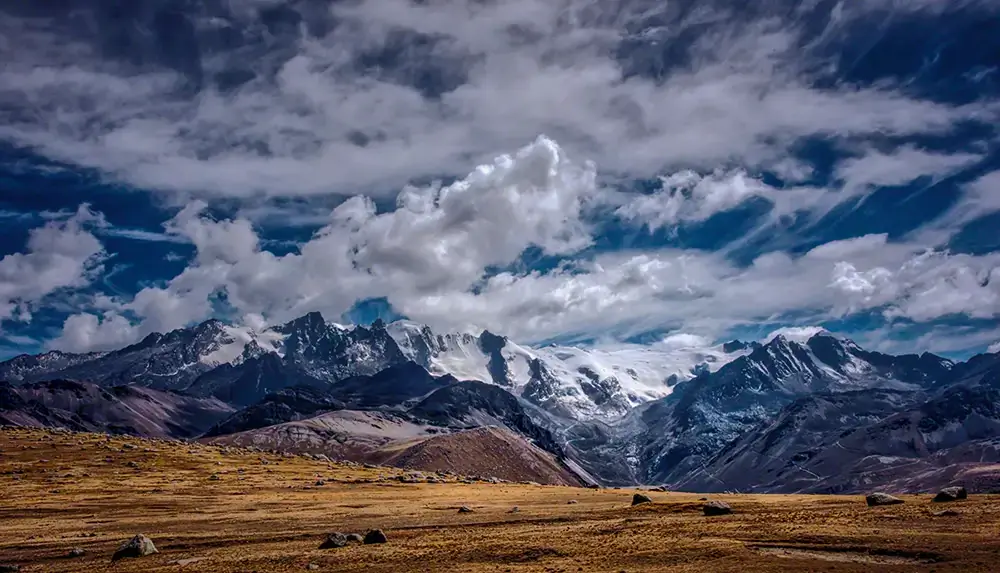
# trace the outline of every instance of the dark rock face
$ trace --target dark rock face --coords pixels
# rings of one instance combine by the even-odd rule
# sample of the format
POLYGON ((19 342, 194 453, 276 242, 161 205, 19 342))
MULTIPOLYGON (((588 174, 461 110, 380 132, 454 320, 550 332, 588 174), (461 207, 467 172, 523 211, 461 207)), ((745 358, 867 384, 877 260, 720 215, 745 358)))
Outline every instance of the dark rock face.
POLYGON ((503 386, 511 386, 508 367, 506 361, 501 352, 507 342, 507 338, 496 335, 488 331, 484 331, 479 337, 479 345, 481 349, 488 357, 487 369, 491 376, 494 383, 503 386))
POLYGON ((953 486, 942 489, 933 499, 934 502, 949 502, 967 499, 967 490, 963 487, 957 486, 953 486))
POLYGON ((121 545, 112 556, 112 562, 125 558, 138 558, 154 554, 158 552, 152 541, 144 535, 138 534, 130 540, 121 545))
POLYGON ((293 387, 265 396, 262 401, 237 412, 225 420, 214 426, 205 433, 206 437, 230 434, 308 418, 326 412, 344 409, 344 404, 320 391, 310 387, 293 387))
POLYGON ((885 493, 875 492, 866 496, 866 502, 869 507, 894 505, 903 504, 904 500, 885 493))
POLYGON ((427 395, 436 390, 453 384, 458 381, 450 375, 436 377, 427 372, 424 368, 412 361, 406 362, 386 368, 373 375, 355 376, 343 380, 331 385, 327 391, 328 396, 343 403, 345 408, 362 410, 377 409, 381 407, 400 405, 427 395))
POLYGON ((365 544, 381 544, 387 542, 387 538, 384 532, 380 529, 375 529, 367 532, 364 537, 363 542, 365 544))
POLYGON ((639 493, 635 493, 633 496, 631 505, 633 506, 648 503, 652 503, 652 499, 646 495, 639 493))
POLYGON ((412 417, 439 425, 457 428, 469 428, 481 425, 483 419, 492 419, 531 440, 538 446, 547 451, 561 457, 565 455, 561 447, 550 431, 537 424, 516 397, 503 389, 493 385, 472 381, 463 381, 438 389, 409 409, 408 413, 412 417))
POLYGON ((712 500, 704 504, 703 509, 703 514, 706 516, 715 516, 728 515, 732 513, 732 509, 730 505, 722 501, 712 500))

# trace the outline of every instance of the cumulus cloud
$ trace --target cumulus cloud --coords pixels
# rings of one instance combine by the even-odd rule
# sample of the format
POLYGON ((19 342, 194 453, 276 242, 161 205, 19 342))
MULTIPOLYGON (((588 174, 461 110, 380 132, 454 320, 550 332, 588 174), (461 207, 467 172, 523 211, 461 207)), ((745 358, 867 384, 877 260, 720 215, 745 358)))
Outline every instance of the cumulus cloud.
MULTIPOLYGON (((197 252, 187 268, 164 284, 143 289, 132 300, 116 300, 101 313, 69 319, 60 348, 104 348, 157 331, 169 330, 212 316, 223 303, 235 316, 254 316, 256 322, 280 322, 317 309, 333 320, 362 300, 385 297, 397 312, 438 329, 488 328, 526 342, 594 335, 621 339, 659 329, 687 333, 663 342, 672 345, 706 341, 739 326, 808 322, 813 324, 877 308, 890 320, 928 321, 957 313, 974 319, 1000 316, 997 292, 999 255, 956 255, 915 243, 889 241, 887 234, 868 235, 822 244, 802 254, 768 251, 745 267, 727 259, 724 253, 667 248, 614 252, 589 251, 593 230, 585 223, 589 204, 602 194, 593 164, 571 160, 554 141, 543 137, 513 154, 501 156, 450 185, 409 186, 398 194, 396 210, 379 212, 370 199, 355 196, 333 209, 326 224, 294 252, 279 256, 263 248, 257 230, 247 219, 212 219, 201 202, 192 202, 166 224, 166 233, 193 243, 197 252), (518 270, 517 260, 530 248, 562 261, 549 270, 518 270), (131 331, 120 317, 131 317, 131 331)), ((807 335, 811 329, 780 332, 807 335)))
POLYGON ((849 262, 839 262, 834 271, 831 287, 847 296, 849 311, 890 305, 883 313, 890 318, 904 318, 920 322, 928 321, 951 315, 963 315, 974 318, 993 318, 1000 314, 1000 254, 975 256, 928 250, 904 261, 896 268, 874 267, 860 272, 849 262))
POLYGON ((1000 353, 1000 341, 997 342, 989 346, 987 350, 988 353, 1000 353))
POLYGON ((660 178, 661 188, 652 194, 639 196, 617 209, 616 214, 623 219, 639 223, 653 229, 673 226, 681 222, 694 222, 705 221, 713 215, 736 207, 751 197, 767 197, 775 195, 775 189, 741 171, 726 173, 717 172, 706 176, 688 170, 660 178))
POLYGON ((87 286, 99 271, 105 254, 100 242, 91 231, 92 227, 105 225, 103 217, 89 209, 88 205, 81 205, 75 213, 64 218, 49 221, 45 225, 31 230, 24 251, 7 255, 0 259, 0 322, 8 320, 30 321, 33 308, 48 296, 58 292, 87 286))

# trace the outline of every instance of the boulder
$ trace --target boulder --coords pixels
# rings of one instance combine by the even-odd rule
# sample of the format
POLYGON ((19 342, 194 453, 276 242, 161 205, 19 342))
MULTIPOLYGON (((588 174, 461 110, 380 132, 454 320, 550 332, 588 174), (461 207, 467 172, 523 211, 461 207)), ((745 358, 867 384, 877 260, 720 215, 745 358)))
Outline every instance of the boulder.
POLYGON ((459 508, 458 513, 472 513, 474 510, 467 506, 463 506, 459 508))
POLYGON ((115 552, 112 557, 112 562, 117 561, 123 558, 137 558, 147 556, 158 552, 151 539, 142 534, 138 534, 131 539, 120 546, 115 552))
POLYGON ((387 538, 385 534, 382 530, 378 529, 374 529, 367 532, 363 539, 363 544, 381 544, 387 542, 387 538))
POLYGON ((933 499, 934 502, 949 502, 967 499, 967 491, 964 487, 956 486, 951 487, 947 487, 941 490, 933 499))
POLYGON ((348 541, 347 536, 341 533, 335 532, 328 535, 327 537, 319 547, 321 549, 327 549, 344 547, 348 545, 348 541))
POLYGON ((718 516, 731 514, 732 510, 731 506, 724 502, 715 500, 711 500, 704 504, 703 509, 704 516, 718 516))
POLYGON ((67 555, 68 558, 74 558, 81 557, 85 554, 85 550, 81 548, 77 547, 70 550, 67 555))
POLYGON ((360 543, 363 542, 364 538, 362 535, 355 533, 346 534, 345 538, 349 542, 356 542, 360 543))
POLYGON ((866 502, 869 507, 891 505, 895 505, 904 503, 903 500, 888 494, 880 492, 875 492, 866 496, 866 502))
POLYGON ((652 503, 652 499, 646 495, 639 493, 634 493, 632 500, 632 506, 648 503, 652 503))

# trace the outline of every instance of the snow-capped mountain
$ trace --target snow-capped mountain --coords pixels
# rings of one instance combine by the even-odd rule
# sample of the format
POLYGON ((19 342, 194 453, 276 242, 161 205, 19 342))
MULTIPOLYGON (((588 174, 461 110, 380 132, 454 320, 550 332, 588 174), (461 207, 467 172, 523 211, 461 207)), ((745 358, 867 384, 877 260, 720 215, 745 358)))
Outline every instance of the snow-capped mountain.
MULTIPOLYGON (((439 333, 410 321, 349 327, 330 323, 314 312, 284 324, 256 330, 212 320, 187 329, 154 335, 118 351, 75 355, 57 352, 16 358, 0 364, 0 379, 11 383, 3 410, 10 420, 73 427, 72 414, 51 404, 108 404, 102 389, 139 386, 164 395, 155 402, 182 405, 156 408, 189 412, 238 410, 210 432, 217 438, 281 426, 289 432, 330 425, 309 420, 330 414, 341 432, 352 420, 394 416, 431 432, 457 432, 500 425, 560 459, 577 473, 607 484, 627 485, 661 483, 691 490, 856 491, 876 476, 911 487, 945 480, 949 474, 933 468, 937 462, 974 463, 992 459, 1000 436, 1000 419, 992 405, 1000 384, 1000 354, 986 354, 958 364, 931 354, 892 356, 864 350, 852 341, 824 332, 794 339, 778 335, 764 344, 735 341, 709 348, 671 340, 649 345, 623 345, 586 348, 563 346, 528 347, 489 332, 439 333), (21 397, 32 386, 50 380, 61 380, 50 393, 21 397), (926 469, 924 481, 904 475, 910 461, 926 469), (90 383, 85 394, 74 388, 76 383, 90 383)), ((93 419, 92 427, 115 430, 117 422, 106 416, 93 419)))
POLYGON ((725 447, 762 423, 771 421, 781 409, 800 398, 823 393, 840 393, 874 389, 891 390, 925 396, 950 379, 954 364, 948 360, 931 354, 894 356, 865 351, 851 341, 820 333, 801 343, 779 336, 745 356, 739 358, 722 367, 718 372, 701 376, 681 386, 677 393, 650 406, 641 414, 647 430, 639 441, 641 451, 638 456, 643 475, 654 482, 677 483, 688 480, 725 447))
POLYGON ((284 324, 257 330, 210 320, 191 328, 150 335, 139 343, 111 352, 76 355, 56 352, 35 356, 21 356, 0 365, 0 379, 19 383, 57 379, 83 380, 105 385, 129 384, 215 397, 240 406, 254 403, 272 392, 294 386, 322 387, 350 377, 374 375, 387 368, 412 360, 434 375, 449 375, 461 380, 474 380, 499 385, 555 417, 576 420, 598 418, 605 420, 619 419, 635 406, 669 395, 677 383, 692 378, 699 372, 712 371, 749 351, 749 347, 732 348, 649 345, 623 345, 599 348, 556 346, 531 348, 486 331, 479 333, 436 333, 425 326, 402 320, 385 326, 380 320, 369 326, 345 326, 325 321, 320 313, 310 313, 284 324))
POLYGON ((20 356, 0 364, 0 379, 16 383, 61 379, 87 381, 106 386, 129 384, 163 390, 181 391, 198 396, 213 396, 236 405, 248 405, 279 389, 300 385, 322 386, 351 376, 375 374, 392 365, 402 363, 407 360, 381 323, 349 328, 325 322, 319 313, 311 313, 285 324, 258 331, 245 327, 229 326, 217 320, 210 320, 190 328, 150 335, 138 343, 113 352, 77 355, 53 352, 34 357, 20 356))
POLYGON ((748 353, 753 348, 743 344, 703 347, 687 345, 621 345, 586 348, 553 345, 537 348, 523 346, 488 331, 479 334, 465 333, 435 334, 429 327, 406 321, 398 321, 388 325, 388 330, 406 356, 436 374, 451 374, 457 378, 491 382, 507 389, 557 417, 579 420, 597 418, 608 420, 620 418, 637 405, 670 395, 677 383, 694 378, 698 373, 715 371, 732 360, 748 353))

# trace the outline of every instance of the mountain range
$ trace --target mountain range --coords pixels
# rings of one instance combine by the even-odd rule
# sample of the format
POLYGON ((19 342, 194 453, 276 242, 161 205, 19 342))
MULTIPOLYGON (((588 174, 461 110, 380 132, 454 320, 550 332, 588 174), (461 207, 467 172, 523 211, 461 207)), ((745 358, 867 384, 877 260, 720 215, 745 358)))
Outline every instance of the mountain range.
POLYGON ((932 354, 893 356, 864 350, 851 341, 823 331, 804 340, 777 336, 763 343, 734 341, 710 347, 673 343, 586 348, 565 346, 528 347, 492 333, 443 333, 406 321, 350 327, 328 322, 315 312, 259 332, 215 320, 163 334, 152 334, 136 344, 115 351, 83 354, 55 352, 18 356, 0 365, 0 424, 52 426, 246 445, 418 469, 484 474, 504 479, 568 484, 659 485, 691 491, 856 492, 882 485, 913 492, 957 481, 990 490, 1000 481, 1000 355, 985 353, 960 364, 932 354))

